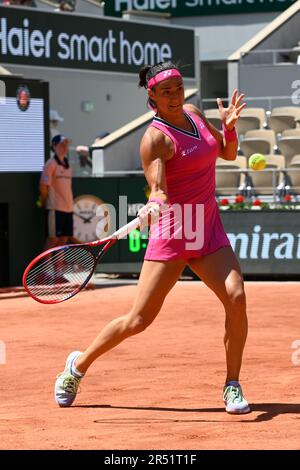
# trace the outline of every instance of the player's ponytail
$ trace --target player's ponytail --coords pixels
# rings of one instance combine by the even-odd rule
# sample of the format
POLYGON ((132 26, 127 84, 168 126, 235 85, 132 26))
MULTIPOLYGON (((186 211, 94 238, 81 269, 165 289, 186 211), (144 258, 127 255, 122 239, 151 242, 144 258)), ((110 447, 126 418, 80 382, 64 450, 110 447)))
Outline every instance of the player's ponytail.
POLYGON ((142 87, 147 88, 147 84, 149 77, 147 80, 147 76, 152 67, 147 65, 142 68, 139 73, 139 87, 142 87))

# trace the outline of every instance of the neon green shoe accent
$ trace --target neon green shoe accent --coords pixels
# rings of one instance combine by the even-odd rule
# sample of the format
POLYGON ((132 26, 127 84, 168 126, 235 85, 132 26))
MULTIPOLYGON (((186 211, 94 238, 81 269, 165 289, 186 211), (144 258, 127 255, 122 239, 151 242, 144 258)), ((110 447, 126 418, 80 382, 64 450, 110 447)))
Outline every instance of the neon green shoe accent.
POLYGON ((74 362, 81 353, 80 351, 73 351, 68 357, 66 363, 65 370, 57 376, 54 390, 55 400, 60 407, 67 407, 71 406, 74 401, 79 390, 79 384, 83 377, 79 377, 75 375, 72 371, 72 366, 74 362))
POLYGON ((250 412, 250 408, 248 404, 243 395, 242 389, 240 385, 238 386, 228 385, 224 387, 223 397, 224 403, 226 407, 226 411, 231 414, 244 414, 250 412))
MULTIPOLYGON (((63 390, 67 392, 68 393, 76 395, 80 390, 78 390, 79 384, 81 379, 79 378, 77 378, 71 375, 68 375, 64 378, 62 386, 63 390)), ((59 374, 57 378, 59 378, 59 377, 64 374, 59 374)))

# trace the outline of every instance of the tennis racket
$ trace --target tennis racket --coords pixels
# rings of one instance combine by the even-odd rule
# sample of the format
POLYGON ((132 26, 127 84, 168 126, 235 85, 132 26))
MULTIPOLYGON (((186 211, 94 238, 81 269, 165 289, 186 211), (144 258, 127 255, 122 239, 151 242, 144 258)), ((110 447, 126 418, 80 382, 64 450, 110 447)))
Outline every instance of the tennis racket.
POLYGON ((31 297, 37 301, 46 304, 53 304, 62 302, 74 296, 84 288, 94 273, 97 264, 110 247, 114 245, 116 241, 124 237, 141 224, 141 218, 137 217, 126 225, 121 228, 108 237, 97 241, 73 245, 66 245, 53 248, 44 252, 31 261, 31 262, 25 270, 23 276, 23 286, 31 297))

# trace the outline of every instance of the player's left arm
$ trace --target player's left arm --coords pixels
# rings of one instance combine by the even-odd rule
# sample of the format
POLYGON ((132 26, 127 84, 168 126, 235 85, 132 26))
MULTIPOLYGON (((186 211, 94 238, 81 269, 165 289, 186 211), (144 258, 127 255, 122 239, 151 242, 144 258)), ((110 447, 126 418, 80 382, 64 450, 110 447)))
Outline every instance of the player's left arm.
MULTIPOLYGON (((200 110, 194 105, 189 103, 184 105, 184 108, 194 113, 200 117, 216 140, 220 149, 219 156, 225 160, 235 160, 237 155, 238 145, 238 139, 233 136, 226 138, 219 130, 214 127, 200 110)), ((236 122, 239 118, 241 112, 247 104, 245 103, 241 104, 245 94, 238 95, 238 91, 234 90, 230 103, 229 108, 224 108, 221 98, 217 99, 220 115, 224 127, 229 133, 234 131, 236 122)))

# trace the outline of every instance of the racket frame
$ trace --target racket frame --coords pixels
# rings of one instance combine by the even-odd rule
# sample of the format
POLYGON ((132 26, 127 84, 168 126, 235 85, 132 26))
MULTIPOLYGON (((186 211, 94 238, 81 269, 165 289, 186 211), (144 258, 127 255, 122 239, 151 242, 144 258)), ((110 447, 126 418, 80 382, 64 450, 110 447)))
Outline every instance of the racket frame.
POLYGON ((120 239, 124 237, 139 226, 141 222, 139 216, 126 225, 122 227, 111 235, 101 240, 78 244, 71 244, 55 247, 45 251, 33 259, 26 268, 23 274, 22 281, 24 287, 27 293, 36 301, 43 304, 53 304, 60 303, 69 299, 74 296, 86 286, 94 273, 97 265, 99 261, 109 248, 115 244, 120 239), (103 246, 96 257, 92 252, 94 259, 94 266, 90 274, 80 286, 75 290, 71 292, 69 296, 60 300, 44 300, 35 296, 30 290, 26 283, 27 274, 36 263, 43 258, 56 252, 66 250, 71 247, 78 248, 86 248, 97 247, 103 246))

